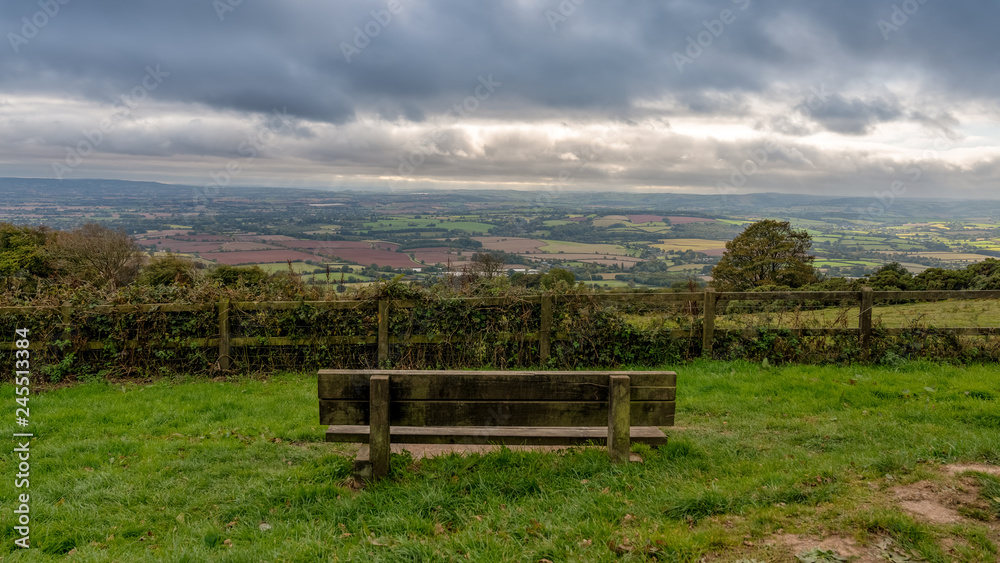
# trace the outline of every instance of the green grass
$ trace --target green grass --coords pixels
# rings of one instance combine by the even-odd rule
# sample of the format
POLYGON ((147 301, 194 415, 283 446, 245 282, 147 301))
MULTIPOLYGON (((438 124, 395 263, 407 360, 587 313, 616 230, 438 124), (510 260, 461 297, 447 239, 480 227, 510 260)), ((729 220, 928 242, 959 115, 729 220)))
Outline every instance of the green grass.
MULTIPOLYGON (((82 384, 32 396, 31 492, 31 551, 13 550, 14 460, 11 446, 2 454, 0 496, 0 556, 5 561, 58 561, 74 549, 73 561, 359 561, 550 561, 730 560, 790 561, 794 554, 762 546, 777 534, 840 535, 870 546, 883 536, 931 561, 949 561, 941 541, 959 542, 964 561, 995 561, 996 537, 981 520, 955 525, 930 524, 896 509, 888 488, 925 479, 946 479, 936 465, 950 461, 1000 463, 998 368, 908 364, 896 370, 861 367, 762 367, 745 363, 701 362, 674 367, 679 374, 677 426, 664 449, 634 448, 645 461, 616 467, 601 449, 574 449, 564 455, 503 451, 489 455, 451 456, 418 462, 394 455, 390 478, 359 493, 346 486, 350 470, 349 446, 324 444, 318 418, 314 375, 284 375, 265 380, 82 384)), ((997 481, 982 477, 984 495, 997 495, 997 481)), ((0 400, 13 406, 13 389, 5 385, 0 400)), ((10 421, 4 424, 7 436, 16 431, 10 421)))

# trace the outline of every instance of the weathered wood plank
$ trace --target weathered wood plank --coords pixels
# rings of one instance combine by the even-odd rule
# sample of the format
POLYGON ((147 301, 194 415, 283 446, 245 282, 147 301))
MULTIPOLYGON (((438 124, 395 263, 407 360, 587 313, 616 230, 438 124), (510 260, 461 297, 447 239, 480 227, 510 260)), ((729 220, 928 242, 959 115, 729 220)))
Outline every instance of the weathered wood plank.
MULTIPOLYGON (((608 383, 609 373, 567 372, 531 373, 497 373, 493 372, 429 373, 419 372, 393 372, 389 399, 393 401, 406 400, 552 400, 605 401, 609 398, 608 383)), ((368 382, 371 372, 345 371, 321 372, 318 378, 318 397, 325 399, 362 400, 368 397, 368 382)), ((631 401, 673 401, 676 397, 676 375, 672 372, 630 372, 634 384, 631 388, 631 401)))
MULTIPOLYGON (((457 334, 454 336, 447 336, 437 335, 433 336, 421 335, 412 335, 408 337, 401 338, 392 336, 389 337, 389 344, 402 344, 406 345, 419 344, 439 344, 443 343, 458 344, 464 344, 470 342, 478 342, 478 339, 470 339, 464 334, 457 334)), ((540 335, 536 332, 521 333, 511 332, 496 332, 489 335, 491 341, 508 341, 529 342, 540 341, 540 335)))
POLYGON ((549 294, 543 296, 541 303, 539 337, 539 355, 540 365, 544 365, 548 363, 550 356, 552 332, 551 328, 552 322, 553 296, 549 294))
MULTIPOLYGON (((463 307, 485 307, 508 306, 520 304, 536 304, 540 302, 542 298, 540 295, 511 298, 503 297, 470 297, 441 300, 441 304, 456 302, 461 303, 463 307)), ((436 304, 435 302, 427 302, 415 300, 392 300, 392 306, 400 309, 415 308, 428 305, 432 306, 436 304)))
POLYGON ((216 304, 212 303, 194 304, 187 304, 167 303, 165 304, 118 305, 102 305, 91 307, 74 308, 74 311, 79 314, 86 314, 90 313, 99 314, 123 314, 157 312, 196 312, 216 309, 216 304))
POLYGON ((640 302, 652 304, 657 303, 696 301, 702 299, 704 294, 700 292, 656 292, 654 293, 642 292, 636 293, 601 294, 592 297, 599 301, 620 302, 640 302))
POLYGON ((278 346, 309 346, 332 345, 355 344, 367 345, 376 344, 377 340, 376 336, 363 337, 357 336, 324 336, 326 337, 306 338, 278 337, 257 338, 253 337, 230 338, 230 345, 233 347, 278 346))
POLYGON ((774 301, 778 300, 801 301, 809 300, 820 301, 846 301, 857 302, 859 298, 858 292, 852 291, 779 291, 775 292, 719 292, 719 299, 730 301, 774 301))
POLYGON ((702 356, 706 358, 711 358, 713 345, 715 326, 715 315, 717 298, 717 294, 713 288, 707 288, 704 294, 703 315, 702 356))
POLYGON ((14 306, 10 307, 0 307, 0 315, 27 315, 32 316, 44 314, 55 315, 60 314, 60 309, 53 307, 40 307, 18 306, 14 306))
POLYGON ((630 416, 630 384, 629 377, 624 375, 610 375, 610 381, 608 419, 608 448, 610 456, 613 462, 620 463, 627 462, 629 458, 630 444, 629 440, 630 436, 629 424, 630 416))
MULTIPOLYGON (((774 327, 769 330, 786 332, 795 336, 824 336, 847 335, 859 335, 859 328, 853 328, 828 327, 824 328, 804 328, 774 327)), ((714 332, 718 335, 726 335, 724 336, 738 335, 746 337, 755 337, 760 331, 756 328, 732 329, 720 329, 716 328, 714 332)))
POLYGON ((371 453, 372 479, 379 479, 388 475, 390 456, 390 402, 389 398, 390 378, 386 375, 373 375, 370 380, 370 433, 369 442, 371 453))
POLYGON ((897 336, 913 334, 923 331, 945 334, 952 334, 960 336, 993 336, 1000 335, 1000 328, 990 327, 938 327, 916 328, 909 327, 907 328, 890 328, 880 329, 890 336, 897 336))
MULTIPOLYGON (((408 426, 602 426, 606 428, 608 413, 607 402, 531 401, 391 401, 390 406, 390 424, 408 426)), ((369 423, 370 403, 366 401, 319 400, 320 424, 352 425, 369 423)), ((630 425, 649 426, 668 426, 673 424, 676 403, 667 401, 640 401, 630 403, 630 425)))
POLYGON ((864 286, 860 294, 859 319, 859 331, 860 337, 859 342, 861 349, 863 358, 867 359, 870 354, 872 331, 872 317, 874 301, 872 288, 864 286))
MULTIPOLYGON (((390 430, 391 443, 408 444, 483 444, 500 443, 510 445, 579 445, 591 443, 606 446, 608 434, 606 426, 592 427, 522 427, 518 426, 498 427, 420 427, 392 426, 390 430)), ((370 429, 368 425, 330 425, 326 432, 326 442, 368 443, 370 429)), ((667 444, 667 436, 660 428, 649 426, 630 426, 630 442, 661 446, 667 444)))
POLYGON ((230 323, 229 319, 230 313, 230 302, 227 298, 219 301, 218 310, 219 338, 218 365, 220 370, 227 371, 230 369, 230 349, 231 345, 230 338, 230 323))
POLYGON ((389 305, 389 301, 383 299, 378 302, 378 326, 377 349, 377 357, 379 366, 384 368, 384 364, 388 359, 389 344, 388 340, 389 336, 388 332, 389 314, 388 316, 389 305))
POLYGON ((369 302, 361 301, 345 300, 343 301, 298 301, 276 302, 236 302, 231 305, 234 309, 242 311, 271 310, 288 310, 306 306, 318 309, 351 309, 360 308, 369 302))

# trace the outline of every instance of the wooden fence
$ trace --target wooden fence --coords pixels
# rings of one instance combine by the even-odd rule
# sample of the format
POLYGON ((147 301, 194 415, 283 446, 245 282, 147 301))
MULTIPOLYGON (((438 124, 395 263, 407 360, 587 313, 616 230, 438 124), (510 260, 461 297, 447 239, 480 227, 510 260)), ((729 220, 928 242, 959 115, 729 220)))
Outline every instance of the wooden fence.
MULTIPOLYGON (((879 302, 1000 299, 1000 291, 875 291, 865 287, 862 291, 797 292, 717 292, 712 289, 701 292, 594 293, 585 296, 598 304, 627 303, 662 307, 670 303, 697 304, 697 317, 702 321, 700 336, 689 329, 674 329, 671 335, 676 338, 700 338, 702 355, 710 358, 716 337, 734 334, 753 337, 757 328, 729 329, 716 328, 717 311, 724 310, 726 304, 737 301, 846 303, 858 308, 858 328, 840 327, 806 327, 782 328, 797 336, 823 336, 852 335, 857 337, 863 356, 871 350, 874 306, 879 302)), ((307 306, 319 309, 355 309, 372 305, 371 301, 349 301, 220 302, 199 304, 108 305, 75 309, 67 304, 58 310, 65 331, 70 329, 70 321, 74 313, 104 314, 115 313, 167 312, 172 313, 217 311, 218 333, 212 336, 187 339, 182 345, 186 347, 218 348, 218 369, 230 370, 232 348, 270 346, 312 346, 325 344, 376 345, 378 362, 381 366, 389 357, 390 346, 455 342, 438 336, 410 335, 403 338, 391 336, 389 330, 389 312, 393 309, 412 309, 421 306, 422 302, 411 300, 383 299, 377 302, 377 336, 327 336, 320 338, 262 337, 231 337, 231 315, 236 312, 289 310, 307 306)), ((538 342, 539 363, 544 365, 549 358, 553 340, 570 340, 571 335, 553 331, 553 310, 557 301, 574 297, 546 294, 516 298, 519 303, 540 304, 538 331, 516 335, 519 341, 538 342)), ((934 329, 939 333, 961 336, 1000 336, 1000 327, 943 327, 934 329)), ((513 298, 458 298, 467 308, 488 308, 510 304, 513 298)), ((0 315, 20 315, 55 314, 52 308, 22 307, 0 307, 0 315)), ((880 328, 888 336, 903 335, 913 330, 905 328, 880 328)), ((102 350, 105 342, 86 342, 82 348, 88 350, 102 350)), ((117 342, 118 347, 133 348, 147 345, 138 341, 117 342)), ((48 346, 49 342, 33 340, 29 349, 38 350, 48 346)), ((15 350, 14 341, 0 342, 0 350, 15 350)), ((180 346, 166 342, 163 347, 180 346)))

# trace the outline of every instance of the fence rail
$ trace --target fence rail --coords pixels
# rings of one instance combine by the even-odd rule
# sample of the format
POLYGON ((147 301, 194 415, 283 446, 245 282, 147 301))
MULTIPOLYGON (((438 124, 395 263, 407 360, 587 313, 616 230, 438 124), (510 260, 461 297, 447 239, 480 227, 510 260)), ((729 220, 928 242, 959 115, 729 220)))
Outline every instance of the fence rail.
MULTIPOLYGON (((180 342, 166 342, 156 345, 161 348, 187 347, 218 348, 218 367, 223 370, 231 369, 231 356, 234 348, 340 345, 376 345, 379 366, 388 361, 390 347, 396 345, 462 343, 439 335, 415 334, 394 337, 389 331, 389 315, 391 310, 419 309, 432 304, 414 300, 382 299, 378 301, 346 301, 221 302, 194 304, 177 304, 107 305, 84 307, 0 307, 0 314, 25 316, 46 315, 59 316, 64 330, 70 330, 73 317, 87 314, 174 313, 217 311, 218 334, 195 336, 180 342), (321 310, 377 308, 377 336, 284 337, 280 336, 241 337, 232 335, 231 319, 234 313, 291 310, 305 306, 321 310)), ((587 294, 586 298, 598 304, 662 305, 672 303, 682 303, 694 306, 693 320, 701 320, 700 329, 672 329, 669 333, 674 338, 701 339, 701 355, 711 357, 714 343, 722 336, 739 335, 752 337, 757 330, 752 328, 716 328, 716 321, 727 304, 740 301, 767 302, 807 302, 838 303, 858 308, 858 327, 805 327, 783 328, 789 334, 802 337, 833 336, 852 336, 857 338, 863 356, 870 354, 873 332, 873 311, 877 302, 1000 299, 1000 291, 876 291, 864 288, 860 291, 717 292, 712 289, 700 292, 660 293, 587 294)), ((491 339, 538 343, 538 361, 544 365, 551 355, 553 342, 568 340, 573 336, 553 329, 553 310, 559 301, 574 298, 550 294, 523 297, 459 298, 453 300, 468 308, 486 308, 521 303, 540 306, 536 331, 491 334, 491 339)), ((936 333, 960 336, 1000 336, 1000 327, 943 327, 934 329, 936 333)), ((898 336, 912 332, 913 328, 879 328, 881 335, 898 336)), ((135 340, 114 342, 117 348, 140 348, 149 344, 135 340)), ((109 345, 104 342, 84 342, 80 348, 86 350, 103 350, 109 345)), ((50 343, 33 340, 30 349, 44 349, 50 343)), ((0 350, 14 350, 14 341, 0 342, 0 350)))

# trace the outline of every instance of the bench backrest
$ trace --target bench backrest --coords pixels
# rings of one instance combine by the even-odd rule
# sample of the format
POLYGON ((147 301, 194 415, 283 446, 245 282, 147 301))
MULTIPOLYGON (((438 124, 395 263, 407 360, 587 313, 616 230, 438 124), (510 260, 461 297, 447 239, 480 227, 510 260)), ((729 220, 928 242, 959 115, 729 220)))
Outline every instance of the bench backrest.
POLYGON ((393 426, 608 426, 609 377, 613 375, 630 376, 630 425, 635 426, 672 426, 674 421, 676 388, 676 373, 663 371, 615 372, 603 371, 539 372, 480 371, 319 370, 320 424, 339 425, 369 425, 370 376, 389 375, 389 422, 393 426))

